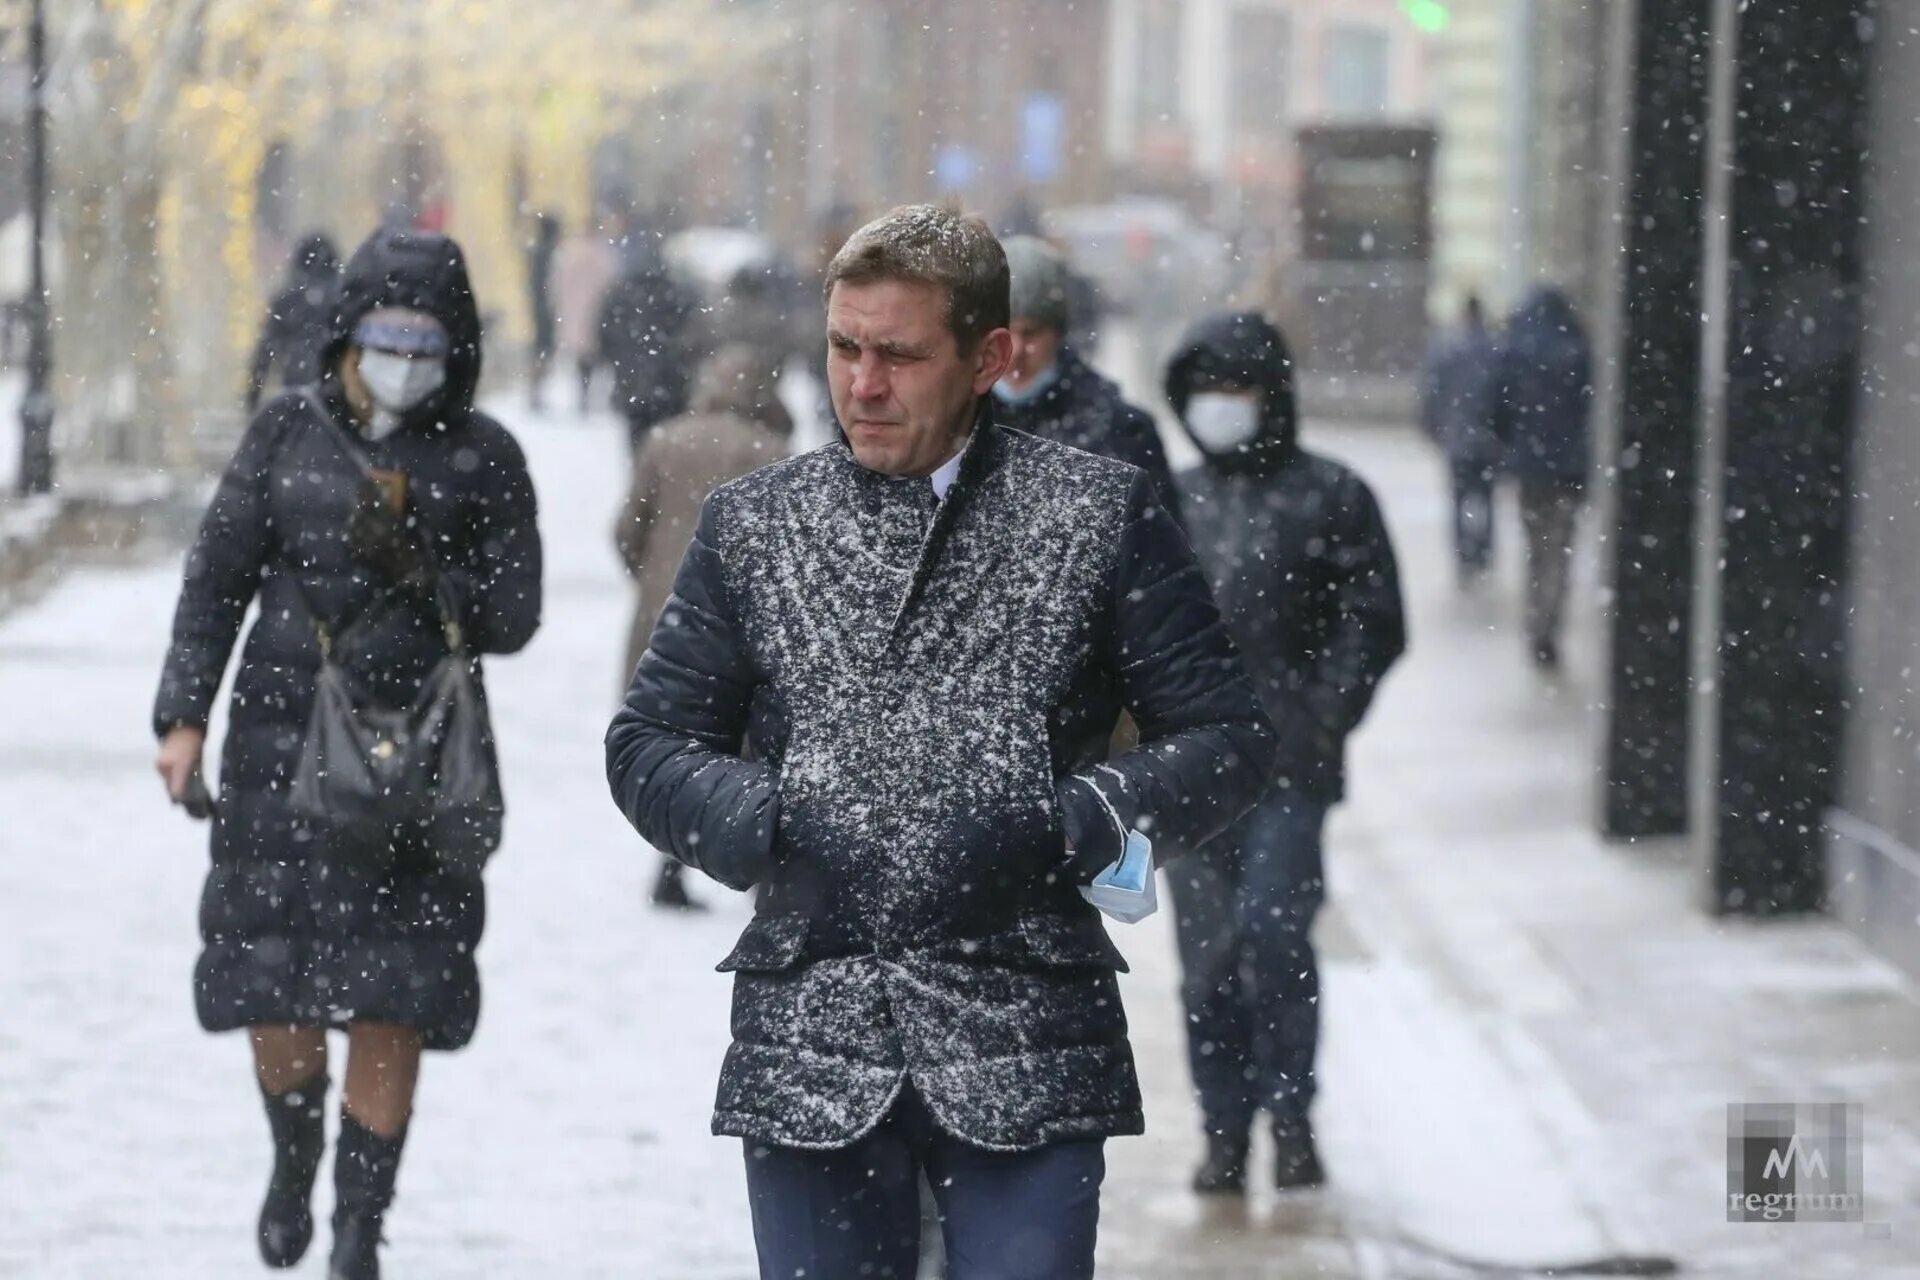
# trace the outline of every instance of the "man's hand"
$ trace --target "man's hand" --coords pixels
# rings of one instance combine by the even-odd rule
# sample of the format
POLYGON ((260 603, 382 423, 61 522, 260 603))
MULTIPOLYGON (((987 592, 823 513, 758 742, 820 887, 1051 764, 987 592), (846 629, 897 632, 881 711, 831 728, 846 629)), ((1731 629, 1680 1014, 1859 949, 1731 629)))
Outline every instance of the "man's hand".
POLYGON ((1122 857, 1127 836, 1127 827, 1110 800, 1097 784, 1083 777, 1071 776, 1056 783, 1056 795, 1069 852, 1068 873, 1072 883, 1084 886, 1122 857))
POLYGON ((155 763, 171 802, 185 806, 194 817, 207 817, 211 806, 200 774, 206 731, 192 726, 176 725, 162 738, 155 763))

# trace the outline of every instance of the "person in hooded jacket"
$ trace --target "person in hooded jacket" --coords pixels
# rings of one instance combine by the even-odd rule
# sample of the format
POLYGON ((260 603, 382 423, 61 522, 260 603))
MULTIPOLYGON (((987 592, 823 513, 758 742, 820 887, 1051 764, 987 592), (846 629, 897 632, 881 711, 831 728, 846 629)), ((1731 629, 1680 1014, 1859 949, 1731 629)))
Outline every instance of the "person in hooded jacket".
POLYGON ((1435 343, 1427 361, 1422 383, 1422 423, 1446 457, 1452 488, 1456 560, 1463 584, 1476 580, 1487 568, 1494 550, 1494 484, 1501 465, 1501 444, 1495 432, 1499 347, 1486 325, 1479 298, 1468 298, 1459 328, 1435 343))
POLYGON ((441 601, 453 610, 470 653, 512 653, 527 644, 540 620, 542 563, 533 489, 521 450, 507 430, 472 406, 481 366, 480 322, 463 255, 454 241, 433 233, 381 230, 356 252, 347 270, 317 386, 271 398, 253 419, 218 486, 189 557, 152 718, 161 743, 157 764, 170 797, 211 820, 212 865, 200 903, 201 951, 193 982, 198 1017, 207 1031, 248 1030, 275 1156, 257 1243, 269 1266, 293 1266, 312 1237, 311 1195, 324 1144, 323 1109, 329 1086, 328 1029, 345 1030, 348 1046, 335 1172, 331 1280, 370 1280, 408 1126, 421 1051, 460 1049, 475 1032, 480 994, 475 958, 486 911, 480 875, 439 859, 431 827, 395 829, 382 857, 349 853, 326 825, 302 819, 288 797, 315 698, 322 626, 336 639, 331 658, 388 706, 408 706, 449 648, 441 601), (250 603, 260 604, 234 679, 217 804, 198 779, 210 709, 250 603))
POLYGON ((1313 1186, 1324 1180, 1308 1113, 1315 1091, 1319 988, 1310 930, 1325 893, 1321 837, 1327 812, 1344 794, 1344 742, 1362 720, 1384 675, 1406 647, 1395 555, 1375 497, 1357 474, 1298 444, 1292 361, 1281 334, 1260 315, 1242 312, 1205 319, 1184 336, 1166 372, 1166 395, 1204 460, 1179 476, 1187 529, 1234 641, 1277 729, 1279 745, 1270 791, 1246 816, 1171 872, 1192 1074, 1202 1113, 1207 1150, 1193 1182, 1202 1193, 1243 1191, 1250 1131, 1259 1112, 1267 1113, 1275 1137, 1276 1186, 1313 1186))
POLYGON ((673 278, 655 237, 642 229, 627 237, 622 272, 605 295, 600 311, 599 342, 601 355, 611 368, 614 382, 613 406, 627 421, 630 445, 636 449, 655 424, 685 411, 690 384, 691 354, 696 346, 691 328, 696 309, 694 300, 673 278))
POLYGON ((1558 666, 1559 639, 1570 572, 1576 519, 1584 494, 1590 462, 1589 425, 1593 394, 1591 349, 1570 300, 1556 288, 1544 287, 1534 290, 1510 316, 1499 356, 1495 431, 1505 447, 1506 471, 1517 479, 1527 546, 1527 636, 1536 664, 1547 670, 1558 666))
POLYGON ((1124 400, 1117 386, 1088 366, 1066 339, 1072 328, 1072 280, 1065 257, 1046 241, 1030 236, 1010 236, 1004 243, 1009 265, 1014 360, 1006 376, 994 386, 997 419, 1005 426, 1139 467, 1153 479, 1155 490, 1177 522, 1180 517, 1179 501, 1164 447, 1151 415, 1124 400))
POLYGON ((337 252, 329 237, 316 233, 303 238, 292 255, 287 280, 271 302, 251 359, 245 399, 246 412, 251 416, 258 408, 276 366, 281 386, 298 388, 321 378, 323 353, 331 337, 341 273, 337 252))
MULTIPOLYGON (((614 527, 617 552, 637 588, 637 601, 621 672, 623 691, 632 677, 660 614, 672 595, 673 581, 708 495, 720 485, 786 456, 794 423, 776 393, 781 349, 734 343, 721 348, 701 367, 689 412, 660 424, 644 439, 634 457, 632 482, 614 527)), ((671 909, 702 909, 685 889, 683 863, 663 856, 651 899, 654 905, 671 909)))

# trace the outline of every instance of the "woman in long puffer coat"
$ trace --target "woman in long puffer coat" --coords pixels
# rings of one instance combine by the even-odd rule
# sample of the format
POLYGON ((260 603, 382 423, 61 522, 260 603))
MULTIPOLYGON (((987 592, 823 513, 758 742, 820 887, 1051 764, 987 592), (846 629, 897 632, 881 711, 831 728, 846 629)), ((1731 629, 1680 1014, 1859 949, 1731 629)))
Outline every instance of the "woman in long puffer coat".
POLYGON ((320 382, 271 399, 253 419, 213 498, 189 557, 153 718, 161 743, 158 765, 171 797, 211 820, 211 866, 200 908, 203 948, 193 981, 199 1020, 208 1031, 248 1029, 274 1144, 274 1168, 259 1224, 259 1246, 268 1265, 293 1266, 312 1237, 311 1194, 323 1148, 329 1029, 346 1031, 348 1048, 335 1172, 333 1280, 377 1278, 379 1230, 391 1199, 422 1049, 457 1050, 471 1039, 480 1009, 475 953, 484 927, 484 887, 476 870, 441 859, 430 826, 396 829, 381 858, 355 857, 289 801, 316 689, 322 624, 339 640, 331 657, 385 705, 408 706, 449 648, 440 609, 452 606, 470 654, 516 652, 539 625, 542 568, 533 489, 521 450, 504 427, 472 407, 480 368, 480 322, 460 247, 441 235, 384 230, 364 244, 349 263, 320 382), (198 771, 211 706, 250 602, 260 602, 235 678, 216 802, 206 796, 198 771))

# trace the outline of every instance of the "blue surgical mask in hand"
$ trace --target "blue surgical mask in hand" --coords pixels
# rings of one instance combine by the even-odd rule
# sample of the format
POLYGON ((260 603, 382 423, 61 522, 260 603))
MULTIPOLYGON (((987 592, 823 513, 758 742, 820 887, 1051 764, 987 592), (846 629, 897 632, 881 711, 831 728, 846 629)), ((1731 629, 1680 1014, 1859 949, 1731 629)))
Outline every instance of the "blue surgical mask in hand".
POLYGON ((1101 912, 1122 923, 1135 923, 1157 912, 1157 891, 1151 841, 1137 830, 1129 830, 1121 857, 1098 874, 1091 885, 1079 888, 1081 895, 1101 912))

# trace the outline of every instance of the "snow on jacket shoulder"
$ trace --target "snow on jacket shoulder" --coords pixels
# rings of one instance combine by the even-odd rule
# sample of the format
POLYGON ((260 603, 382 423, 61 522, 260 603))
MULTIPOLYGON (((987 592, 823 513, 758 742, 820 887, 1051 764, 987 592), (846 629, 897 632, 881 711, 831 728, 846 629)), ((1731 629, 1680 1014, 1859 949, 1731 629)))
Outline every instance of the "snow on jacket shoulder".
POLYGON ((1023 1149, 1062 1139, 1139 1131, 1141 1107, 1113 974, 1123 963, 1077 891, 1122 826, 1146 829, 1169 855, 1219 830, 1260 796, 1271 761, 1272 733, 1186 542, 1140 470, 993 426, 983 415, 954 488, 939 502, 928 483, 867 472, 840 443, 756 472, 714 492, 607 743, 609 781, 619 806, 648 841, 734 886, 763 885, 756 917, 722 967, 737 972, 734 1045, 723 1068, 715 1131, 800 1146, 845 1146, 876 1124, 908 1075, 949 1130, 987 1148, 1023 1149), (1122 707, 1140 724, 1142 747, 1107 762, 1107 742, 1122 707))

